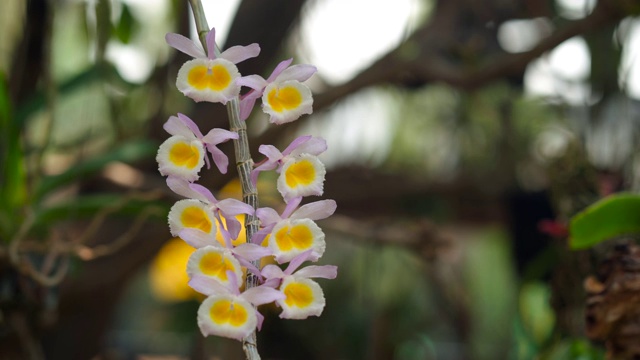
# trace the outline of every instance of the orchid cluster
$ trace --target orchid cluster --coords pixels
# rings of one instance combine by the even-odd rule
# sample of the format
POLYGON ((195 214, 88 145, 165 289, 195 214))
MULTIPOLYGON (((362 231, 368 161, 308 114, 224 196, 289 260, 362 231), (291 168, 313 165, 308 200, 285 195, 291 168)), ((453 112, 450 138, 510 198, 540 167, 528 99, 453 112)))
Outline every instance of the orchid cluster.
MULTIPOLYGON (((281 214, 271 208, 255 208, 236 199, 217 199, 205 186, 195 183, 203 166, 211 167, 211 160, 222 174, 226 173, 230 159, 216 146, 226 141, 239 139, 238 133, 223 129, 212 129, 204 136, 194 121, 182 113, 169 118, 163 128, 171 135, 159 148, 156 159, 170 189, 184 198, 173 205, 168 216, 170 232, 195 248, 186 269, 191 287, 206 296, 198 311, 197 322, 204 336, 215 335, 241 340, 262 326, 263 317, 257 310, 258 305, 274 302, 282 309, 280 318, 299 319, 321 315, 325 305, 323 291, 313 278, 334 279, 338 273, 335 266, 301 266, 306 261, 316 262, 325 252, 325 235, 315 221, 329 217, 337 208, 334 200, 322 200, 301 205, 303 197, 322 195, 326 169, 317 157, 328 148, 324 139, 310 136, 298 137, 283 152, 271 145, 260 145, 259 150, 266 158, 252 169, 249 180, 255 185, 261 172, 272 171, 279 173, 277 188, 287 205, 281 214), (236 217, 243 214, 257 217, 260 222, 259 229, 247 243, 233 245, 243 227, 236 217), (242 290, 246 273, 251 273, 259 280, 259 285, 242 290), (261 268, 258 264, 264 257, 272 257, 272 263, 261 268)), ((239 97, 239 118, 245 122, 259 98, 273 125, 287 123, 313 111, 311 90, 303 83, 315 73, 315 67, 308 65, 291 65, 291 60, 282 61, 266 80, 258 75, 241 76, 235 64, 258 55, 260 51, 259 45, 234 46, 219 54, 215 50, 215 32, 213 28, 206 36, 207 51, 186 37, 176 34, 168 34, 165 39, 170 46, 193 57, 180 68, 176 82, 177 88, 186 96, 196 101, 225 103, 239 97), (243 86, 249 89, 240 97, 243 86)))

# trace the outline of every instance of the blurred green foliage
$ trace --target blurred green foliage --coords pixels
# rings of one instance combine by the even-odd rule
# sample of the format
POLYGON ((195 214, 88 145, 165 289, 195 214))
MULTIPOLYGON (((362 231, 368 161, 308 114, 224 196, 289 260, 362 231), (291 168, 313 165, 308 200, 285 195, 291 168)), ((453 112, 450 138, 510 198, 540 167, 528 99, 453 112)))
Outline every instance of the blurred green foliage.
POLYGON ((611 240, 625 235, 632 236, 640 234, 640 195, 628 193, 624 194, 618 194, 607 197, 595 203, 573 217, 570 224, 570 244, 573 249, 582 249, 590 247, 607 240, 611 240))

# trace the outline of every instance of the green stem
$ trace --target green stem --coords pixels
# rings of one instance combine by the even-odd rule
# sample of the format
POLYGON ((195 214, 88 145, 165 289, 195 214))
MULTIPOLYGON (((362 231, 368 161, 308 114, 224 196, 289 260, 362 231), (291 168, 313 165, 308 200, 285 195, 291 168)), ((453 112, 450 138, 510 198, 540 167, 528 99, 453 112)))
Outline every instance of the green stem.
MULTIPOLYGON (((255 209, 259 207, 257 190, 250 180, 250 174, 254 164, 250 152, 246 125, 244 121, 240 120, 239 113, 239 98, 235 97, 226 104, 229 118, 230 130, 238 133, 239 138, 233 141, 237 168, 242 188, 244 202, 250 205, 255 209)), ((193 11, 199 38, 206 52, 207 51, 206 36, 210 29, 200 0, 189 0, 193 11)), ((243 347, 247 360, 259 360, 260 356, 257 349, 257 339, 255 329, 250 335, 243 339, 243 347)), ((259 221, 254 215, 247 215, 245 221, 246 238, 248 242, 258 230, 259 226, 259 221)), ((244 288, 247 289, 258 286, 258 278, 248 271, 244 288)), ((259 267, 259 261, 255 261, 254 266, 259 267)), ((218 49, 214 50, 219 53, 218 49)))

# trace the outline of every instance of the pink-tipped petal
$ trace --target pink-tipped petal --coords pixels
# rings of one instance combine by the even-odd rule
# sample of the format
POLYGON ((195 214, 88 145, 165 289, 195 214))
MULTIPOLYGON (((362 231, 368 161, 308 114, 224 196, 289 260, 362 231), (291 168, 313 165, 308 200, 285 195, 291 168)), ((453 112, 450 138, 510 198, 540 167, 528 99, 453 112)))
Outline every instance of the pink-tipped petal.
POLYGON ((273 229, 273 225, 272 225, 265 228, 261 229, 254 234, 251 239, 251 243, 261 245, 264 240, 266 236, 270 234, 272 229, 273 229))
POLYGON ((241 244, 235 247, 232 252, 239 256, 240 256, 249 261, 254 261, 266 256, 271 255, 271 251, 269 248, 263 247, 259 245, 248 243, 244 243, 246 244, 241 244))
POLYGON ((222 151, 213 145, 207 145, 206 147, 213 159, 213 161, 216 166, 222 175, 227 173, 229 161, 227 155, 222 151))
POLYGON ((286 275, 290 275, 294 273, 299 266, 303 263, 308 260, 312 257, 313 250, 308 250, 293 258, 289 263, 288 267, 286 268, 284 272, 286 275))
POLYGON ((204 196, 198 192, 193 190, 191 186, 193 184, 181 178, 173 176, 168 176, 166 180, 167 185, 171 190, 177 194, 185 197, 199 200, 205 202, 209 202, 208 197, 204 196))
POLYGON ((308 218, 312 220, 317 220, 324 219, 330 216, 336 211, 337 205, 335 201, 330 199, 318 201, 303 205, 290 216, 291 219, 299 219, 308 218))
POLYGON ((265 227, 269 225, 274 224, 282 220, 282 219, 275 209, 267 207, 262 208, 258 208, 254 214, 259 218, 261 222, 263 227, 265 227))
POLYGON ((215 129, 210 130, 206 136, 202 137, 202 141, 207 144, 216 145, 227 141, 231 139, 238 139, 239 137, 238 133, 231 131, 223 129, 217 128, 213 128, 215 129))
POLYGON ((188 285, 193 289, 198 292, 207 296, 218 294, 229 294, 231 293, 230 289, 226 287, 219 282, 213 278, 201 275, 193 275, 193 277, 189 280, 188 285))
MULTIPOLYGON (((228 249, 232 249, 233 247, 231 239, 232 237, 228 230, 226 229, 221 220, 219 216, 216 213, 216 217, 220 226, 219 225, 219 230, 222 237, 224 241, 225 247, 228 249)), ((237 234, 236 237, 237 239, 237 234)))
POLYGON ((306 153, 317 156, 327 150, 327 146, 326 142, 323 138, 315 137, 303 143, 298 146, 290 151, 290 155, 295 156, 301 154, 306 153))
POLYGON ((256 306, 273 302, 277 300, 283 300, 287 297, 283 293, 277 290, 270 287, 261 286, 257 286, 246 290, 240 296, 249 302, 256 306))
POLYGON ((196 194, 198 199, 207 203, 215 204, 218 202, 217 201, 213 195, 210 190, 209 190, 205 187, 199 184, 194 183, 190 183, 192 184, 189 184, 190 189, 196 194))
POLYGON ((225 216, 226 227, 230 235, 231 239, 233 239, 233 240, 237 239, 242 229, 242 225, 241 224, 235 217, 231 216, 225 216))
POLYGON ((263 277, 270 280, 271 279, 280 279, 287 275, 282 271, 280 267, 273 265, 270 264, 263 267, 262 272, 261 272, 263 277))
POLYGON ((268 78, 267 81, 269 83, 273 82, 281 73, 287 69, 292 62, 294 58, 290 58, 279 63, 268 78))
POLYGON ((190 129, 193 134, 199 139, 200 139, 204 138, 199 128, 195 122, 187 116, 181 113, 178 113, 178 117, 181 122, 190 129))
POLYGON ((163 126, 164 130, 171 135, 175 135, 182 136, 189 139, 195 139, 195 136, 192 130, 181 121, 178 117, 174 116, 170 116, 170 117, 167 121, 163 126))
POLYGON ((304 135, 306 136, 301 136, 293 140, 281 154, 285 156, 288 155, 301 146, 312 139, 312 135, 304 135))
POLYGON ((251 114, 252 111, 259 96, 257 96, 257 92, 252 90, 252 92, 246 97, 240 100, 239 109, 239 116, 241 121, 245 121, 251 114))
POLYGON ((227 198, 222 200, 217 203, 217 207, 223 212, 225 217, 229 215, 233 216, 241 214, 253 215, 255 211, 252 206, 236 199, 227 198))
POLYGON ((260 145, 258 151, 260 153, 264 155, 268 158, 270 162, 275 162, 281 159, 282 159, 284 154, 278 150, 275 146, 271 145, 260 145))
POLYGON ((247 46, 234 46, 229 48, 220 54, 220 58, 223 58, 235 64, 236 64, 250 58, 253 58, 258 56, 260 52, 260 47, 256 42, 247 46))
POLYGON ((239 78, 236 80, 236 84, 250 88, 258 91, 259 95, 257 97, 262 97, 262 91, 268 84, 265 79, 258 75, 248 75, 239 78))
POLYGON ((288 201, 286 207, 281 216, 284 219, 289 218, 296 208, 298 207, 302 200, 302 196, 298 196, 298 197, 293 198, 288 201))
POLYGON ((261 285, 267 287, 278 288, 280 285, 282 281, 281 282, 281 278, 272 278, 267 280, 261 285))
POLYGON ((257 321, 256 327, 258 331, 261 331, 261 328, 264 321, 264 317, 256 308, 255 312, 257 321))
POLYGON ((215 239, 215 238, 202 231, 198 229, 192 228, 183 228, 177 235, 182 239, 188 244, 195 248, 199 248, 210 245, 213 246, 220 246, 218 242, 215 239))
POLYGON ((277 77, 276 81, 281 82, 292 80, 303 82, 310 78, 314 74, 317 72, 317 68, 315 66, 304 64, 298 64, 290 67, 283 71, 281 75, 277 77))
POLYGON ((315 266, 311 265, 301 269, 295 273, 295 275, 307 278, 316 278, 335 279, 337 276, 337 266, 329 265, 319 266, 315 266))
POLYGON ((217 57, 215 55, 216 51, 215 34, 215 28, 212 28, 207 35, 206 38, 207 50, 209 60, 213 60, 217 57))
POLYGON ((189 39, 179 34, 172 33, 168 33, 165 37, 167 44, 176 49, 182 52, 195 58, 205 58, 206 56, 203 49, 199 47, 196 43, 189 39))
POLYGON ((248 271, 255 275, 259 278, 261 278, 261 274, 259 269, 249 261, 241 257, 234 257, 237 259, 241 266, 246 267, 248 271))
POLYGON ((240 280, 236 275, 234 271, 228 270, 227 269, 226 273, 228 281, 228 285, 230 286, 230 289, 234 290, 234 295, 239 295, 240 280))

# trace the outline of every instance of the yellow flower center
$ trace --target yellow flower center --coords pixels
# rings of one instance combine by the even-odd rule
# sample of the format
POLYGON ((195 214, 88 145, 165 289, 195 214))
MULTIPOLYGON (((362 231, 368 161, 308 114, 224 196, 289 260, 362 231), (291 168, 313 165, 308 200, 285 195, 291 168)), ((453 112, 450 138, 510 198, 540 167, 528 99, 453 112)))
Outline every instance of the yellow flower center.
POLYGON ((217 64, 209 68, 203 65, 199 65, 195 66, 189 70, 187 80, 191 86, 198 90, 203 90, 207 88, 216 91, 221 91, 228 87, 232 80, 231 75, 225 66, 217 64))
POLYGON ((228 270, 235 271, 234 267, 230 260, 226 258, 221 254, 214 252, 209 252, 204 255, 200 260, 199 267, 203 274, 210 276, 214 276, 218 278, 223 281, 227 281, 227 276, 226 271, 228 270))
POLYGON ((191 228, 199 229, 206 233, 210 233, 212 226, 211 220, 208 217, 204 210, 198 207, 192 206, 184 209, 182 213, 180 218, 182 223, 184 227, 191 228))
POLYGON ((191 169, 195 168, 198 164, 200 160, 201 155, 199 150, 197 146, 184 142, 178 142, 172 146, 169 152, 169 160, 177 166, 182 166, 191 169))
POLYGON ((214 303, 210 310, 210 316, 213 322, 220 325, 227 324, 227 323, 235 327, 239 327, 246 323, 248 316, 248 312, 242 305, 234 303, 232 301, 224 299, 225 300, 220 300, 214 303))
POLYGON ((314 167, 311 161, 307 159, 303 159, 292 164, 287 168, 285 175, 285 180, 287 185, 291 188, 298 186, 305 186, 311 184, 315 180, 316 176, 316 172, 314 167))
POLYGON ((273 88, 268 94, 267 98, 269 104, 274 111, 279 112, 294 109, 300 106, 303 99, 301 94, 298 89, 292 86, 286 86, 281 88, 273 88))
POLYGON ((313 235, 309 227, 303 224, 300 224, 292 226, 283 226, 275 235, 275 241, 281 251, 289 251, 293 249, 301 249, 305 250, 310 248, 313 242, 313 235))
POLYGON ((312 290, 308 285, 301 283, 293 282, 286 286, 284 293, 286 297, 285 302, 289 307, 294 307, 303 308, 308 306, 312 303, 313 299, 313 294, 312 290))

